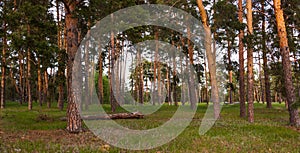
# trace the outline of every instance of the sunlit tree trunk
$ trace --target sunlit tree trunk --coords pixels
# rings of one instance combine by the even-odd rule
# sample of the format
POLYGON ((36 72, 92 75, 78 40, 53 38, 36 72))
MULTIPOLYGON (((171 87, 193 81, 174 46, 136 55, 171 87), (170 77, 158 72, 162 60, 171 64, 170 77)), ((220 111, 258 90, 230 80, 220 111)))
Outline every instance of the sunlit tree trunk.
MULTIPOLYGON (((159 37, 158 39, 159 35, 158 30, 159 29, 155 28, 155 50, 154 57, 153 76, 153 83, 152 87, 154 90, 155 92, 156 90, 156 86, 159 82, 157 80, 157 73, 158 59, 159 43, 158 41, 159 37)), ((156 100, 159 100, 156 102, 159 103, 160 99, 160 97, 156 98, 155 98, 156 99, 151 101, 153 102, 153 106, 154 104, 155 106, 156 100)), ((155 97, 151 98, 153 99, 153 98, 155 97)))
MULTIPOLYGON (((205 58, 204 60, 204 68, 205 82, 205 83, 204 98, 203 98, 205 101, 207 105, 209 105, 209 101, 208 90, 208 84, 209 78, 207 70, 207 62, 205 58)), ((204 55, 206 56, 205 52, 204 55)))
POLYGON ((4 33, 3 38, 2 42, 3 40, 2 52, 2 56, 1 73, 2 73, 1 76, 1 81, 0 98, 0 108, 3 109, 5 108, 5 103, 6 99, 5 94, 6 76, 6 57, 7 41, 7 35, 6 37, 7 25, 5 19, 4 22, 4 29, 3 27, 4 33))
POLYGON ((285 90, 287 99, 289 115, 290 124, 294 126, 300 126, 299 114, 297 106, 295 106, 296 99, 292 78, 292 73, 290 59, 289 60, 290 54, 288 42, 286 29, 285 22, 283 15, 283 11, 281 7, 281 1, 279 0, 273 0, 274 4, 275 14, 278 33, 280 44, 280 51, 282 58, 282 60, 284 75, 285 90))
POLYGON ((99 64, 98 62, 99 70, 98 85, 99 103, 102 104, 103 104, 103 97, 104 99, 103 94, 103 80, 102 75, 103 77, 103 66, 102 53, 100 44, 100 42, 98 47, 99 47, 98 53, 99 51, 99 58, 98 60, 99 64))
POLYGON ((247 0, 246 9, 247 7, 247 20, 248 32, 248 36, 250 37, 248 41, 249 41, 247 47, 247 79, 248 89, 247 93, 248 99, 248 120, 250 123, 254 122, 254 104, 253 106, 254 101, 254 97, 253 93, 254 87, 253 89, 254 84, 253 65, 253 49, 252 38, 251 38, 253 35, 253 29, 252 6, 252 0, 247 0))
POLYGON ((258 102, 262 101, 263 104, 264 102, 264 89, 262 80, 261 67, 261 59, 259 54, 258 52, 259 66, 259 74, 258 72, 259 78, 260 90, 259 94, 260 92, 260 100, 258 102))
POLYGON ((51 102, 48 98, 48 92, 49 82, 47 70, 45 70, 44 73, 44 81, 43 94, 44 98, 43 98, 45 103, 46 101, 47 103, 47 107, 50 108, 51 108, 51 102))
POLYGON ((41 107, 43 103, 42 96, 42 79, 41 72, 40 63, 40 59, 38 56, 37 59, 38 57, 37 61, 38 59, 37 66, 37 73, 38 77, 37 75, 38 81, 38 92, 37 90, 38 94, 38 98, 39 104, 41 107))
MULTIPOLYGON (((113 80, 114 74, 115 58, 115 46, 114 33, 112 30, 111 35, 110 41, 111 45, 110 62, 110 97, 111 111, 114 112, 115 112, 117 105, 116 98, 115 100, 113 89, 113 84, 114 86, 116 85, 112 82, 113 80)), ((113 14, 111 14, 111 19, 113 22, 113 14)))
MULTIPOLYGON (((89 81, 89 72, 90 64, 91 64, 89 60, 90 56, 89 51, 89 41, 86 41, 85 44, 85 70, 84 68, 85 72, 85 80, 84 91, 85 99, 84 97, 85 110, 88 110, 88 107, 90 103, 91 98, 90 96, 89 89, 90 91, 89 83, 90 79, 89 81)), ((90 29, 91 25, 90 20, 89 18, 87 25, 88 30, 86 36, 88 39, 90 36, 90 29)))
POLYGON ((211 46, 212 44, 211 30, 209 26, 206 10, 205 9, 202 0, 197 0, 197 4, 199 9, 202 21, 205 34, 205 44, 206 54, 208 62, 208 67, 210 72, 211 86, 211 99, 214 105, 214 116, 216 119, 219 118, 220 111, 219 94, 218 87, 217 87, 216 68, 216 50, 212 50, 211 46))
POLYGON ((228 63, 228 74, 229 86, 229 90, 228 88, 229 93, 228 100, 231 105, 232 103, 232 87, 231 89, 232 83, 232 72, 231 57, 231 44, 230 40, 229 36, 230 37, 227 30, 226 29, 227 39, 227 45, 228 49, 227 47, 228 51, 227 49, 228 63))
MULTIPOLYGON (((57 21, 57 28, 58 32, 57 33, 57 38, 58 48, 60 49, 58 57, 59 66, 58 69, 58 80, 59 78, 58 85, 58 100, 57 107, 61 110, 63 110, 64 104, 64 87, 65 77, 64 73, 65 67, 63 64, 63 54, 61 50, 63 48, 67 48, 63 47, 62 38, 62 34, 66 34, 62 31, 61 17, 59 4, 58 0, 56 2, 57 15, 56 13, 57 21)), ((66 44, 66 41, 63 43, 66 44)))
MULTIPOLYGON (((240 117, 246 117, 246 113, 245 98, 245 91, 244 74, 244 46, 243 42, 244 36, 244 30, 240 30, 239 33, 239 92, 240 110, 240 117)), ((243 9, 242 0, 239 0, 238 3, 238 14, 239 22, 242 23, 243 23, 243 9)))
MULTIPOLYGON (((27 87, 28 107, 29 110, 32 110, 32 104, 31 89, 31 51, 28 45, 27 54, 27 87)), ((29 37, 30 34, 30 27, 31 26, 27 25, 27 33, 29 37)))
POLYGON ((67 130, 71 133, 77 133, 82 131, 82 122, 79 113, 78 107, 75 101, 76 100, 81 100, 75 98, 79 96, 74 93, 75 88, 79 88, 76 90, 80 90, 79 85, 76 87, 72 86, 72 82, 74 78, 72 76, 73 67, 76 53, 78 48, 79 43, 78 36, 78 19, 74 16, 74 12, 76 8, 77 4, 77 1, 72 1, 70 2, 66 0, 64 0, 65 7, 65 11, 66 19, 65 17, 67 36, 67 52, 68 56, 67 71, 67 88, 68 94, 67 121, 67 130))

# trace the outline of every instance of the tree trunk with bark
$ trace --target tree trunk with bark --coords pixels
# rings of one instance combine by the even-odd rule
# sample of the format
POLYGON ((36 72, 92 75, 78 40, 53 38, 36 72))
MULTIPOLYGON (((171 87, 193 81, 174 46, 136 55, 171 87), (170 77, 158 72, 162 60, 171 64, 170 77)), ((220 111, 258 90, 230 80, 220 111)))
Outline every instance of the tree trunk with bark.
POLYGON ((294 126, 300 126, 300 122, 298 108, 299 107, 295 106, 296 99, 292 78, 292 73, 290 59, 289 60, 290 54, 288 42, 286 29, 285 22, 283 14, 283 11, 281 7, 281 1, 279 0, 273 0, 274 4, 275 14, 278 33, 280 44, 280 51, 282 58, 283 69, 284 73, 284 77, 285 89, 287 100, 289 115, 290 124, 294 126))
POLYGON ((75 57, 78 47, 79 43, 78 36, 78 19, 74 16, 74 12, 76 8, 77 2, 78 1, 64 1, 65 6, 65 10, 66 20, 65 18, 67 37, 66 36, 67 44, 67 52, 68 56, 67 71, 67 88, 68 94, 67 121, 67 130, 71 133, 77 133, 82 131, 82 122, 79 113, 78 106, 75 101, 76 100, 80 100, 79 98, 77 99, 75 98, 79 95, 75 95, 74 91, 76 87, 73 87, 72 84, 73 79, 72 74, 75 57))
POLYGON ((38 56, 38 58, 37 61, 38 59, 37 66, 37 73, 38 77, 37 75, 38 81, 38 85, 37 83, 38 87, 38 91, 37 89, 38 94, 38 98, 39 104, 41 107, 43 103, 42 96, 42 79, 41 72, 40 63, 40 59, 38 56))
MULTIPOLYGON (((32 104, 31 89, 31 51, 28 45, 27 54, 27 91, 28 109, 31 110, 32 110, 32 104)), ((30 27, 31 26, 27 25, 27 34, 30 35, 30 27)))
POLYGON ((253 29, 252 6, 252 0, 247 0, 246 9, 247 7, 247 18, 248 34, 249 38, 247 48, 247 69, 248 89, 247 95, 248 97, 248 121, 251 123, 255 122, 254 121, 254 97, 253 93, 254 89, 254 84, 253 65, 253 49, 252 38, 251 38, 253 35, 253 29))
POLYGON ((49 82, 47 70, 45 70, 44 73, 44 82, 43 93, 44 99, 43 97, 44 100, 43 101, 47 103, 47 108, 51 108, 51 102, 48 98, 48 92, 49 82))
POLYGON ((197 0, 197 4, 199 9, 205 33, 205 46, 208 63, 208 67, 210 72, 211 86, 211 99, 214 105, 214 116, 216 119, 219 118, 220 112, 219 93, 217 85, 216 70, 216 50, 212 50, 211 45, 212 43, 211 30, 209 26, 207 15, 202 0, 197 0))
POLYGON ((3 27, 4 33, 3 39, 2 54, 2 60, 1 71, 2 73, 1 77, 1 81, 0 98, 0 108, 3 109, 5 108, 5 103, 6 99, 5 94, 6 76, 5 77, 6 73, 6 57, 7 41, 6 31, 7 27, 5 19, 4 21, 4 29, 3 27))
MULTIPOLYGON (((176 87, 177 86, 176 77, 177 77, 176 72, 177 71, 176 68, 177 63, 176 65, 176 58, 175 60, 176 56, 175 58, 176 53, 173 53, 172 59, 173 67, 172 75, 173 77, 173 83, 172 87, 173 95, 173 101, 175 106, 178 106, 177 94, 176 87)), ((176 51, 175 48, 175 43, 173 39, 172 40, 172 46, 174 49, 174 51, 176 51)), ((178 48, 179 50, 179 45, 178 48)))
MULTIPOLYGON (((59 81, 58 86, 58 100, 57 107, 60 109, 58 110, 63 110, 64 104, 64 88, 65 76, 64 72, 65 70, 65 66, 61 63, 65 62, 63 60, 63 55, 62 51, 60 51, 59 55, 58 56, 58 62, 60 63, 58 69, 58 77, 59 81)), ((57 36, 57 40, 58 47, 60 50, 63 49, 61 48, 67 49, 67 48, 63 46, 62 39, 62 34, 66 34, 66 33, 62 31, 61 16, 60 12, 59 1, 58 0, 56 1, 57 19, 57 31, 58 29, 57 36)), ((66 44, 66 41, 64 41, 64 44, 66 44)), ((65 38, 66 40, 66 37, 65 38)))
MULTIPOLYGON (((245 90, 244 73, 244 46, 243 42, 244 36, 244 30, 240 30, 239 33, 239 91, 240 109, 240 117, 246 117, 246 113, 245 98, 245 90)), ((243 9, 242 0, 239 0, 238 3, 238 14, 239 22, 242 23, 243 23, 243 9)))
MULTIPOLYGON (((114 74, 115 58, 115 43, 114 36, 115 38, 114 34, 115 35, 113 31, 111 31, 111 35, 110 40, 111 45, 110 48, 111 46, 110 61, 110 97, 111 111, 114 112, 116 111, 117 106, 117 102, 115 98, 113 89, 113 85, 116 85, 112 82, 113 80, 114 74)), ((111 19, 113 22, 113 14, 111 14, 111 19)))
POLYGON ((98 92, 99 96, 98 94, 99 99, 99 103, 102 104, 103 104, 103 97, 104 99, 103 94, 103 77, 102 79, 103 73, 103 66, 102 53, 100 43, 99 44, 99 52, 98 50, 99 54, 99 58, 98 60, 99 64, 98 62, 99 70, 98 85, 98 90, 99 94, 98 92))

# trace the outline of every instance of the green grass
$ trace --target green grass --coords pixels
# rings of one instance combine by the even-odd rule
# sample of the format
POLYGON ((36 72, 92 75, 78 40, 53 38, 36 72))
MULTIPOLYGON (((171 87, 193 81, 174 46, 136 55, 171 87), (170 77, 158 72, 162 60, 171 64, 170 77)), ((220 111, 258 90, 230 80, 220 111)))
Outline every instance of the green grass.
MULTIPOLYGON (((192 122, 178 137, 169 143, 154 149, 145 151, 134 151, 137 152, 300 152, 300 130, 288 126, 288 113, 283 104, 274 103, 272 109, 266 109, 265 105, 255 103, 255 123, 249 124, 246 118, 239 118, 239 105, 224 105, 221 113, 221 117, 209 131, 204 135, 200 136, 198 133, 202 118, 206 110, 206 104, 200 104, 192 122)), ((54 107, 49 110, 46 106, 40 107, 35 103, 32 111, 28 111, 26 105, 21 106, 13 102, 8 102, 6 110, 0 110, 0 152, 105 152, 101 147, 106 143, 101 141, 90 132, 85 132, 78 134, 70 134, 65 131, 66 122, 58 120, 66 114, 65 110, 61 111, 54 107)), ((134 129, 148 129, 156 127, 167 121, 173 114, 178 107, 164 105, 156 112, 140 120, 129 119, 127 120, 117 120, 116 122, 124 126, 134 129)), ((121 149, 114 147, 110 147, 109 152, 134 152, 127 150, 121 149)), ((104 109, 109 113, 110 107, 105 104, 104 109)), ((120 107, 116 112, 125 112, 120 107)), ((56 106, 56 104, 51 105, 56 106)))

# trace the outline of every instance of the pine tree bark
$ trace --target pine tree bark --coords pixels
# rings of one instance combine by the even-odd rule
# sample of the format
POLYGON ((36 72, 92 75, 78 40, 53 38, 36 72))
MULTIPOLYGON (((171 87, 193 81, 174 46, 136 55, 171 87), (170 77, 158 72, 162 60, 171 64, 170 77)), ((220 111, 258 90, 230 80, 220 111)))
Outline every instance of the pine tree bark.
POLYGON ((44 73, 44 84, 43 91, 43 95, 44 99, 43 97, 44 100, 43 101, 47 103, 47 107, 50 108, 51 108, 51 102, 48 98, 48 92, 49 82, 47 70, 45 70, 44 73))
POLYGON ((38 92, 37 90, 38 94, 38 98, 39 104, 41 107, 43 103, 42 96, 42 79, 41 72, 40 63, 40 59, 39 57, 38 57, 37 61, 38 59, 37 66, 37 73, 38 77, 37 75, 38 81, 38 92))
MULTIPOLYGON (((245 98, 245 89, 244 72, 244 46, 243 42, 244 36, 244 30, 240 30, 239 33, 239 91, 240 109, 240 117, 246 117, 246 113, 245 98)), ((243 23, 243 11, 242 0, 239 0, 238 3, 238 14, 239 22, 242 23, 243 23)))
MULTIPOLYGON (((29 46, 28 45, 27 54, 27 94, 28 100, 27 98, 28 102, 28 110, 32 110, 32 104, 31 89, 31 51, 29 46)), ((30 34, 30 25, 27 25, 27 33, 29 37, 30 34)))
POLYGON ((3 109, 5 108, 5 103, 6 99, 5 94, 6 76, 5 77, 6 73, 6 57, 7 41, 7 35, 6 37, 7 25, 5 19, 4 22, 4 26, 3 30, 4 30, 3 40, 2 53, 2 57, 1 72, 2 72, 1 77, 1 81, 0 98, 0 108, 3 109))
POLYGON ((138 91, 139 103, 142 104, 144 103, 143 93, 144 95, 143 89, 144 85, 143 87, 143 63, 141 55, 141 51, 138 50, 137 52, 139 53, 137 53, 138 63, 137 61, 138 65, 137 63, 138 67, 137 65, 138 73, 138 86, 139 90, 138 91))
MULTIPOLYGON (((176 58, 175 60, 176 56, 175 58, 176 53, 174 53, 172 57, 173 69, 172 73, 173 79, 172 92, 173 90, 173 101, 175 106, 178 106, 177 96, 177 92, 176 87, 177 87, 176 76, 177 78, 176 72, 177 66, 176 68, 177 63, 176 65, 176 58)), ((175 44, 174 40, 172 38, 172 47, 175 48, 175 44)), ((179 50, 179 45, 178 48, 179 50)), ((173 50, 176 51, 175 49, 173 50)))
POLYGON ((229 96, 228 99, 230 100, 228 100, 230 104, 234 103, 232 101, 232 87, 231 89, 232 83, 232 72, 231 57, 231 43, 229 37, 228 31, 226 29, 227 39, 227 43, 228 47, 227 45, 228 49, 227 51, 228 61, 228 74, 229 86, 229 90, 228 88, 229 92, 229 96))
MULTIPOLYGON (((85 89, 84 87, 85 93, 84 91, 85 95, 84 101, 85 106, 85 110, 88 110, 91 98, 90 96, 89 89, 90 91, 89 83, 90 79, 89 78, 89 70, 90 64, 89 57, 90 59, 89 55, 90 57, 89 50, 89 41, 86 41, 85 44, 85 60, 84 58, 85 62, 85 89)), ((90 20, 89 18, 87 25, 88 30, 86 36, 88 39, 90 36, 90 29, 91 25, 90 20)))
POLYGON ((211 86, 211 99, 214 105, 214 116, 217 120, 218 117, 219 119, 220 111, 219 94, 217 85, 216 70, 216 50, 212 50, 211 45, 212 43, 211 30, 209 26, 206 10, 205 9, 202 0, 197 0, 197 4, 199 9, 202 22, 205 33, 205 46, 208 63, 208 67, 210 72, 211 86))
POLYGON ((7 25, 5 19, 4 22, 4 29, 3 27, 4 33, 3 38, 2 55, 2 61, 1 70, 2 72, 1 77, 1 81, 0 98, 0 108, 3 109, 5 108, 5 103, 6 99, 5 94, 6 76, 6 57, 7 41, 7 35, 6 37, 7 25))
MULTIPOLYGON (((111 111, 114 112, 115 112, 117 107, 117 103, 115 98, 113 89, 113 85, 116 85, 112 82, 113 80, 113 78, 115 74, 114 74, 115 58, 115 44, 114 35, 115 35, 113 31, 111 33, 110 41, 111 45, 110 48, 111 46, 110 62, 110 97, 111 111)), ((111 14, 111 19, 113 22, 113 14, 111 14)))
POLYGON ((252 0, 247 0, 246 9, 247 7, 247 18, 248 34, 249 38, 247 48, 247 69, 248 89, 247 93, 248 99, 248 121, 251 123, 255 122, 254 121, 254 91, 254 84, 253 65, 253 49, 252 38, 251 38, 253 35, 253 29, 252 6, 252 0))
MULTIPOLYGON (((99 66, 99 70, 98 85, 99 99, 99 103, 102 104, 103 104, 103 97, 104 99, 103 94, 103 76, 102 78, 103 74, 103 62, 102 57, 103 59, 102 55, 101 46, 100 46, 99 47, 100 50, 98 51, 99 53, 99 61, 98 59, 99 63, 98 62, 99 66)), ((99 42, 99 46, 100 44, 99 42)))
POLYGON ((77 133, 82 131, 82 122, 79 113, 78 107, 75 101, 75 100, 79 100, 81 99, 76 99, 76 96, 73 90, 73 89, 77 87, 72 87, 72 82, 74 78, 72 76, 73 67, 76 53, 78 48, 79 43, 78 36, 78 19, 74 16, 74 12, 76 8, 77 2, 78 1, 64 1, 65 7, 65 13, 66 17, 65 22, 66 22, 67 40, 67 52, 68 56, 67 71, 67 88, 68 94, 67 121, 67 130, 71 133, 77 133))
MULTIPOLYGON (((60 50, 60 52, 58 58, 58 62, 60 63, 58 69, 58 77, 59 81, 58 86, 58 101, 57 106, 62 112, 64 105, 64 90, 65 74, 64 76, 65 67, 63 63, 63 54, 61 50, 63 48, 67 49, 65 48, 67 47, 63 47, 62 42, 62 34, 66 34, 62 32, 61 16, 60 11, 59 2, 58 0, 56 1, 57 19, 57 25, 58 29, 57 36, 58 40, 57 43, 60 50)), ((66 41, 64 41, 64 44, 66 44, 66 41)), ((65 37, 64 37, 65 39, 67 38, 65 37)))
POLYGON ((292 78, 292 73, 290 60, 289 58, 290 54, 288 42, 286 29, 285 22, 283 15, 283 11, 281 7, 281 1, 279 0, 273 0, 274 4, 277 28, 280 44, 280 51, 282 58, 283 69, 284 73, 284 77, 285 89, 287 100, 289 115, 290 124, 294 126, 300 126, 300 122, 298 109, 295 105, 296 99, 292 78))
MULTIPOLYGON (((155 50, 154 57, 153 76, 153 84, 152 88, 155 89, 152 91, 156 90, 156 84, 160 82, 157 81, 157 74, 158 56, 159 44, 158 40, 159 38, 159 33, 157 28, 153 29, 155 30, 155 50)), ((153 99, 155 98, 153 96, 152 100, 152 104, 155 105, 157 97, 154 101, 153 99)), ((160 99, 159 101, 159 96, 158 99, 157 103, 159 103, 160 99)))

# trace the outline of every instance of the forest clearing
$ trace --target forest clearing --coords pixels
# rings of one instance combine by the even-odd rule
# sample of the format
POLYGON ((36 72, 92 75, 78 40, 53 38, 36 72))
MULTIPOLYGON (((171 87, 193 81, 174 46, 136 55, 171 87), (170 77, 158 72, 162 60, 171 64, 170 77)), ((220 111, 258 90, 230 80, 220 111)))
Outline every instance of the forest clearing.
POLYGON ((300 120, 299 116, 300 94, 300 0, 294 0, 125 0, 119 1, 103 0, 1 0, 0 8, 0 152, 153 152, 157 153, 170 152, 300 152, 300 120))

